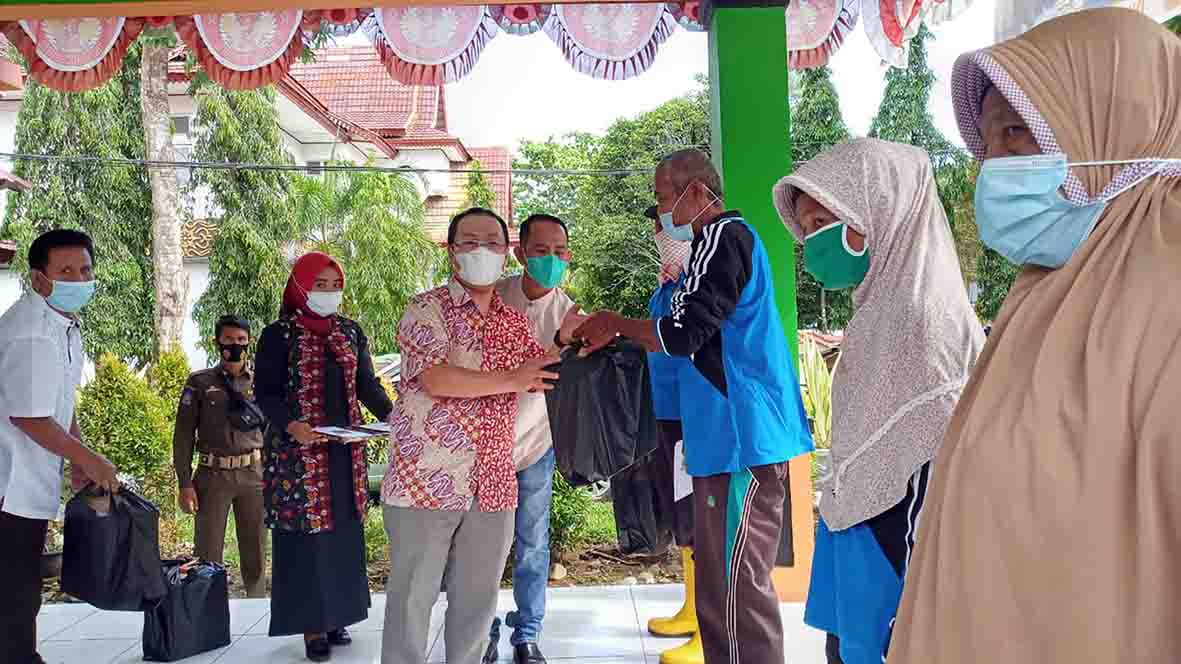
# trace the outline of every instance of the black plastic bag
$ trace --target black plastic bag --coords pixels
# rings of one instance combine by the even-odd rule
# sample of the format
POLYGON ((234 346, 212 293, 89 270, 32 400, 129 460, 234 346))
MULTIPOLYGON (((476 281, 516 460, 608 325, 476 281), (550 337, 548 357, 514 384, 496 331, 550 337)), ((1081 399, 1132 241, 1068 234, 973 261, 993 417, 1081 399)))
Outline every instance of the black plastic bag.
POLYGON ((672 539, 672 514, 665 509, 652 471, 657 470, 651 466, 658 462, 657 455, 653 455, 616 474, 611 481, 611 495, 614 512, 619 550, 624 555, 643 554, 660 554, 666 551, 672 539))
POLYGON ((215 563, 203 561, 168 560, 161 563, 168 594, 153 608, 145 611, 143 634, 143 652, 145 661, 172 662, 229 645, 231 640, 227 573, 225 568, 215 563))
POLYGON ((165 595, 164 581, 161 574, 158 536, 159 512, 153 504, 125 488, 115 495, 107 495, 91 485, 71 498, 65 509, 62 575, 60 584, 62 591, 99 609, 117 611, 141 611, 154 604, 165 595))
POLYGON ((560 376, 555 388, 546 393, 547 407, 558 469, 572 486, 582 486, 609 479, 655 451, 658 443, 646 352, 642 346, 626 340, 617 340, 601 350, 586 357, 579 357, 577 349, 572 348, 563 353, 558 369, 560 376))

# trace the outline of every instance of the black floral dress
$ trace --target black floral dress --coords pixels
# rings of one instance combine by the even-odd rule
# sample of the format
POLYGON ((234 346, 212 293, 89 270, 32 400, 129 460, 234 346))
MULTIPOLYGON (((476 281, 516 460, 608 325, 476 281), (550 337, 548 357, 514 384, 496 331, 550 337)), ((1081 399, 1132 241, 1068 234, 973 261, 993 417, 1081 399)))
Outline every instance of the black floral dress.
MULTIPOLYGON (((272 530, 272 582, 270 636, 278 636, 326 632, 366 620, 370 603, 364 539, 364 515, 357 509, 355 461, 350 445, 329 444, 326 457, 331 511, 331 529, 309 529, 303 511, 292 518, 267 514, 272 530)), ((255 396, 269 421, 265 463, 271 476, 297 467, 278 457, 293 449, 285 427, 298 416, 291 393, 293 364, 298 360, 297 335, 304 332, 287 320, 267 326, 260 337, 255 366, 255 396)), ((393 407, 375 374, 366 339, 357 324, 341 319, 341 328, 347 331, 357 360, 355 376, 357 400, 384 421, 393 407)), ((346 394, 346 372, 328 350, 321 371, 325 425, 349 426, 350 410, 346 394)), ((297 486, 284 497, 290 505, 292 496, 306 500, 303 487, 297 486)))

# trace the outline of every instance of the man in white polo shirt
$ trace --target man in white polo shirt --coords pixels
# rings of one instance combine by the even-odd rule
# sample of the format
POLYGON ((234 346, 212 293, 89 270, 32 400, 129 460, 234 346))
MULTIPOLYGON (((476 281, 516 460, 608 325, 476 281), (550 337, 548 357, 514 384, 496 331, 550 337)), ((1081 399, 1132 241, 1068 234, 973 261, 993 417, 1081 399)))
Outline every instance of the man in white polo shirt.
MULTIPOLYGON (((549 528, 555 460, 544 393, 522 393, 519 398, 513 455, 518 481, 518 505, 515 517, 513 587, 516 610, 508 615, 507 624, 514 629, 511 639, 514 664, 546 664, 538 644, 545 612, 546 591, 550 572, 550 547, 549 528)), ((532 332, 541 345, 551 350, 570 339, 559 340, 559 333, 565 326, 567 332, 578 326, 582 319, 574 302, 559 288, 570 261, 567 226, 560 218, 551 215, 533 214, 521 224, 516 258, 526 267, 523 273, 497 282, 496 291, 507 305, 525 314, 532 332)), ((494 642, 485 655, 485 662, 497 660, 494 642)))
POLYGON ((107 490, 117 490, 116 468, 108 461, 81 443, 74 407, 84 362, 78 313, 91 299, 95 289, 92 240, 81 232, 55 229, 37 238, 29 248, 30 290, 0 318, 0 565, 0 587, 5 591, 0 606, 0 648, 5 654, 4 662, 39 664, 43 662, 36 652, 36 618, 41 602, 40 564, 49 520, 58 517, 64 459, 71 461, 71 482, 77 489, 89 481, 107 490))

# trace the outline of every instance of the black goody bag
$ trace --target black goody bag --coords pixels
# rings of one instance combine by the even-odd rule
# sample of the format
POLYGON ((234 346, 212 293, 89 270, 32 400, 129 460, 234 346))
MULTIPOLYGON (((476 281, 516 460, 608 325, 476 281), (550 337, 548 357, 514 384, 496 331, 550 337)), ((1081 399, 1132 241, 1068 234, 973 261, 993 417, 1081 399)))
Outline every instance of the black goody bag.
POLYGON ((656 485, 654 467, 659 461, 655 454, 648 458, 640 460, 612 478, 610 487, 619 549, 624 555, 645 554, 658 554, 666 549, 672 537, 671 528, 671 513, 662 513, 660 502, 661 497, 656 485))
POLYGON ((153 504, 125 488, 115 495, 107 495, 91 485, 73 496, 66 505, 64 524, 62 570, 60 585, 62 591, 99 609, 117 611, 140 611, 165 596, 164 580, 161 574, 158 535, 159 512, 153 504))
POLYGON ((146 610, 143 631, 143 652, 145 661, 172 662, 229 645, 231 640, 227 574, 225 568, 218 564, 204 561, 168 560, 162 562, 167 593, 154 608, 146 610))
POLYGON ((545 393, 558 470, 572 486, 581 486, 609 479, 657 450, 657 431, 646 352, 643 347, 630 341, 617 339, 603 349, 586 357, 579 357, 577 348, 566 349, 557 368, 561 376, 554 389, 545 393))

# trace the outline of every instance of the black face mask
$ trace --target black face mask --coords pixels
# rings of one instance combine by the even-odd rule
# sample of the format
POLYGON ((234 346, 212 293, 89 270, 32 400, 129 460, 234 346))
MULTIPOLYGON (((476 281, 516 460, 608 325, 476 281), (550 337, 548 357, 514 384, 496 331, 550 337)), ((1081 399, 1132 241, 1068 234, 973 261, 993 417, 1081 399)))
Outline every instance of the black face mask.
POLYGON ((248 345, 228 344, 224 344, 220 343, 218 344, 222 359, 227 362, 234 363, 242 362, 248 349, 248 345))

